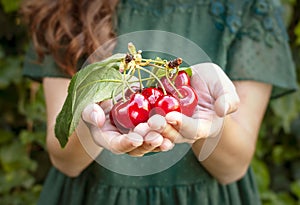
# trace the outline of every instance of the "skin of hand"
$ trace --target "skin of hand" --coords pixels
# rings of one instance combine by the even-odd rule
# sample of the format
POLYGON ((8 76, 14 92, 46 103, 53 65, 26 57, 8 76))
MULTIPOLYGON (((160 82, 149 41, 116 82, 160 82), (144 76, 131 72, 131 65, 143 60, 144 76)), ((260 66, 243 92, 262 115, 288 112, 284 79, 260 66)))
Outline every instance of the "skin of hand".
MULTIPOLYGON (((86 124, 90 131, 92 137, 95 143, 101 147, 107 149, 116 154, 122 154, 126 153, 132 156, 140 157, 147 153, 154 151, 166 151, 170 150, 174 146, 169 139, 163 138, 163 136, 156 132, 150 129, 147 123, 141 123, 127 133, 125 134, 120 132, 111 122, 109 117, 109 113, 113 106, 112 100, 106 100, 100 103, 88 105, 82 112, 82 119, 86 124)), ((135 80, 138 82, 131 85, 133 87, 139 87, 138 78, 131 76, 131 80, 135 80)), ((114 97, 116 101, 122 98, 122 94, 120 94, 114 97)))
POLYGON ((188 117, 176 112, 169 113, 163 118, 161 117, 154 120, 149 120, 149 127, 159 132, 165 137, 176 143, 187 142, 192 144, 192 148, 196 156, 200 162, 208 171, 212 175, 222 184, 227 184, 235 181, 242 177, 246 172, 252 159, 254 152, 259 129, 268 103, 271 91, 271 85, 252 81, 242 81, 232 83, 217 65, 204 63, 192 67, 194 75, 191 80, 192 85, 195 89, 199 97, 199 106, 193 117, 188 117))
POLYGON ((141 123, 132 130, 127 134, 121 133, 110 121, 109 117, 109 112, 113 105, 111 100, 107 100, 97 104, 90 104, 83 110, 82 114, 82 118, 89 128, 92 137, 95 143, 101 147, 107 149, 116 154, 122 154, 127 153, 132 156, 141 156, 156 149, 157 147, 161 147, 159 151, 166 151, 172 148, 173 144, 167 139, 165 139, 158 133, 149 129, 148 123, 141 123))
POLYGON ((205 63, 192 66, 193 75, 191 78, 191 85, 195 90, 198 97, 198 104, 192 117, 188 117, 178 112, 170 112, 164 117, 157 115, 149 119, 148 123, 151 129, 158 131, 165 137, 176 143, 181 143, 186 142, 192 144, 199 139, 209 138, 218 136, 222 129, 224 122, 224 117, 229 114, 236 111, 240 100, 238 96, 234 85, 230 79, 226 75, 221 68, 214 64, 210 63, 205 63))
POLYGON ((192 118, 184 116, 180 113, 174 112, 167 114, 165 120, 161 115, 156 115, 150 118, 148 123, 142 123, 127 134, 122 134, 111 124, 109 118, 105 119, 103 110, 111 111, 112 105, 111 101, 101 103, 100 106, 96 104, 89 105, 83 112, 82 117, 87 124, 96 143, 100 146, 110 150, 115 153, 127 153, 134 156, 142 156, 147 153, 153 151, 166 151, 172 148, 175 143, 187 142, 192 144, 198 139, 210 137, 217 135, 221 130, 223 123, 222 117, 236 110, 239 100, 232 83, 220 68, 213 64, 205 64, 204 67, 207 67, 204 74, 197 72, 197 66, 192 67, 194 75, 191 79, 192 86, 197 88, 196 91, 199 98, 197 109, 192 118))

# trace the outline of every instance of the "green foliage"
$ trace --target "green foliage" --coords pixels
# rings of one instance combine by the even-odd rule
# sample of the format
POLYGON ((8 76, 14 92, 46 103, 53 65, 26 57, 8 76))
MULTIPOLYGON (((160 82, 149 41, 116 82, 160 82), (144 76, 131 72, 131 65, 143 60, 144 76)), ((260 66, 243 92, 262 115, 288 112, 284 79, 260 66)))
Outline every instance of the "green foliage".
MULTIPOLYGON (((257 150, 252 164, 255 172, 261 195, 261 198, 264 205, 299 205, 300 203, 300 151, 300 91, 298 90, 297 92, 278 99, 272 100, 265 116, 257 144, 257 150)), ((290 29, 294 37, 291 42, 292 51, 296 65, 298 74, 300 70, 300 59, 299 44, 298 42, 300 38, 300 24, 291 23, 290 29)), ((299 18, 295 12, 300 5, 297 1, 285 0, 285 8, 293 8, 286 11, 293 12, 288 15, 292 18, 299 18)), ((297 22, 297 19, 287 19, 286 22, 297 22)))
POLYGON ((297 45, 300 45, 300 22, 299 22, 296 27, 295 29, 295 33, 297 37, 296 42, 297 45))
MULTIPOLYGON (((22 57, 18 56, 3 57, 0 60, 1 69, 0 74, 0 106, 1 110, 0 133, 0 196, 0 204, 35 204, 42 186, 40 179, 36 177, 41 169, 47 169, 49 166, 49 161, 46 157, 41 158, 42 154, 46 156, 45 147, 45 108, 41 86, 27 80, 22 77, 22 57)), ((44 174, 46 170, 40 172, 44 174)))
POLYGON ((1 3, 5 12, 7 13, 17 11, 19 7, 19 5, 21 1, 22 0, 1 0, 1 3))
POLYGON ((292 124, 299 121, 300 105, 299 92, 295 93, 295 94, 271 101, 270 105, 265 117, 257 144, 257 149, 255 157, 252 163, 256 176, 263 204, 292 204, 290 205, 300 203, 299 190, 299 183, 295 183, 300 180, 300 176, 298 173, 300 169, 300 138, 296 134, 296 130, 298 133, 300 127, 292 128, 292 124))
POLYGON ((271 101, 270 105, 272 110, 277 118, 274 119, 274 129, 278 129, 273 131, 278 132, 282 127, 285 133, 290 133, 291 126, 290 128, 290 126, 292 121, 297 117, 298 117, 300 109, 300 93, 298 90, 297 92, 286 96, 280 99, 271 101))
POLYGON ((22 27, 16 24, 16 11, 18 8, 18 1, 6 1, 2 0, 1 4, 5 12, 9 12, 9 15, 0 10, 1 22, 5 22, 0 33, 1 40, 0 55, 0 130, 0 204, 9 205, 36 204, 37 199, 41 190, 43 181, 50 164, 45 149, 45 106, 42 89, 40 85, 32 82, 22 76, 22 70, 23 54, 28 40, 22 27))

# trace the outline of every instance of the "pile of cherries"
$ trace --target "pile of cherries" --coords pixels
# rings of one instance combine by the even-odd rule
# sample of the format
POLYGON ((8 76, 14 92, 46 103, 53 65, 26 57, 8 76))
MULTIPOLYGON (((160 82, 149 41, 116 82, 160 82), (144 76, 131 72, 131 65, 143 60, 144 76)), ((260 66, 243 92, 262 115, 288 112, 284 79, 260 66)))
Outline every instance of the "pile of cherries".
POLYGON ((197 105, 198 99, 197 95, 192 87, 191 88, 190 78, 185 70, 180 70, 173 77, 169 78, 165 76, 160 78, 160 83, 158 83, 156 87, 149 87, 138 89, 133 92, 128 90, 125 95, 126 95, 126 101, 120 101, 114 104, 114 105, 110 112, 110 119, 111 123, 115 125, 121 132, 126 133, 140 123, 146 122, 152 115, 157 114, 164 116, 168 113, 174 111, 180 112, 187 116, 192 116, 194 112, 197 105))

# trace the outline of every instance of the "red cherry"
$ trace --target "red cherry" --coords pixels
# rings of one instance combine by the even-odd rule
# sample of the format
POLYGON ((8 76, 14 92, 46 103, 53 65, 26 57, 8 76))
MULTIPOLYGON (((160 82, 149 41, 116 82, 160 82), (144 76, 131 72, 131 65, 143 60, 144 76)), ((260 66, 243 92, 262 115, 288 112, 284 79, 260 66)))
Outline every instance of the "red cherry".
MULTIPOLYGON (((132 95, 130 100, 130 104, 128 107, 128 115, 130 119, 130 120, 134 126, 138 125, 140 123, 145 122, 148 120, 150 112, 151 107, 149 102, 146 98, 146 97, 139 93, 136 93, 132 95)), ((131 128, 133 128, 132 126, 131 128)))
POLYGON ((174 83, 176 87, 183 86, 181 85, 186 85, 190 86, 191 85, 190 80, 190 78, 186 72, 187 71, 182 70, 180 71, 179 71, 175 79, 174 83))
MULTIPOLYGON (((166 92, 171 93, 175 91, 174 87, 172 86, 166 76, 163 76, 160 80, 162 84, 166 91, 166 92)), ((159 82, 158 87, 161 88, 161 84, 159 82)), ((170 80, 172 81, 171 77, 170 80)))
MULTIPOLYGON (((168 80, 166 76, 165 76, 160 79, 165 89, 168 93, 173 93, 175 91, 174 87, 170 84, 169 80, 173 83, 175 87, 180 87, 178 86, 186 85, 190 86, 190 78, 186 72, 187 71, 182 70, 180 71, 179 71, 175 78, 171 78, 168 80)), ((158 84, 159 87, 162 87, 160 86, 162 85, 158 84)))
POLYGON ((128 133, 129 130, 133 128, 140 123, 145 122, 148 120, 150 111, 150 104, 149 102, 142 94, 138 93, 134 93, 133 95, 132 93, 130 100, 129 100, 125 102, 120 101, 115 104, 110 112, 110 117, 111 123, 117 127, 122 133, 128 133))
POLYGON ((179 102, 176 98, 171 95, 168 94, 168 95, 161 96, 156 102, 153 109, 151 111, 151 115, 158 114, 164 116, 168 113, 172 111, 174 111, 181 112, 181 108, 179 102))
POLYGON ((134 94, 140 91, 140 87, 138 86, 132 86, 131 89, 127 89, 125 92, 125 98, 129 100, 133 94, 134 94))
POLYGON ((127 102, 118 101, 113 107, 110 112, 110 115, 109 115, 111 123, 117 127, 122 133, 128 133, 129 129, 133 127, 135 127, 129 119, 128 112, 128 106, 130 105, 130 101, 125 101, 127 102))
POLYGON ((164 95, 163 92, 160 88, 156 88, 151 87, 143 89, 141 93, 149 102, 151 106, 151 108, 153 108, 158 98, 164 95))
POLYGON ((197 95, 192 87, 185 85, 183 85, 177 88, 178 92, 174 92, 173 95, 174 96, 176 97, 180 104, 181 108, 181 112, 187 116, 192 116, 195 110, 198 103, 198 99, 197 95), (180 95, 181 93, 181 97, 180 95))

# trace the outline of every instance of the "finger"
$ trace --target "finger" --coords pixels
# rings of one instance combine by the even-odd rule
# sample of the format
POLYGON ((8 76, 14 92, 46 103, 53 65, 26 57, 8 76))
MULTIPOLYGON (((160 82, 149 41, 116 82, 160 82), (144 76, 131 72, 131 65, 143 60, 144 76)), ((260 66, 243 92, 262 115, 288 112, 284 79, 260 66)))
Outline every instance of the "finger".
POLYGON ((163 142, 162 143, 159 148, 160 148, 161 151, 168 151, 172 149, 174 149, 172 148, 176 145, 175 144, 171 142, 168 138, 164 138, 163 142))
POLYGON ((238 95, 234 92, 230 92, 232 93, 226 93, 218 97, 215 102, 214 107, 215 105, 215 110, 217 114, 219 117, 223 117, 226 116, 226 115, 236 111, 238 108, 239 103, 240 101, 238 95))
POLYGON ((169 124, 167 123, 165 118, 163 116, 159 115, 154 115, 148 120, 148 124, 151 130, 157 131, 158 132, 164 137, 169 139, 172 143, 175 142, 176 138, 181 137, 180 133, 169 124))
POLYGON ((113 107, 113 103, 111 99, 107 100, 106 100, 99 103, 100 106, 103 110, 105 114, 108 114, 112 108, 113 107))
MULTIPOLYGON (((225 73, 218 65, 211 63, 205 63, 201 64, 198 64, 192 67, 194 73, 196 74, 192 76, 191 82, 194 87, 199 89, 195 90, 204 89, 211 95, 212 99, 206 102, 212 102, 215 106, 215 111, 219 117, 223 117, 228 114, 236 111, 237 107, 239 103, 239 98, 236 91, 235 87, 233 83, 225 73)), ((199 95, 199 90, 197 94, 199 95)), ((201 96, 201 91, 200 94, 201 96)))
POLYGON ((105 114, 102 108, 97 104, 91 104, 87 106, 86 106, 83 111, 82 114, 82 119, 86 122, 98 127, 102 127, 105 121, 105 114))
POLYGON ((191 118, 184 115, 178 112, 171 112, 166 115, 166 121, 170 124, 185 138, 193 140, 204 138, 208 137, 210 132, 211 126, 211 121, 198 119, 191 118))
POLYGON ((118 128, 112 124, 110 120, 106 120, 104 123, 104 124, 101 128, 101 129, 103 132, 110 131, 114 131, 120 134, 120 132, 118 128))
POLYGON ((161 145, 163 141, 163 137, 160 133, 152 131, 151 131, 145 136, 144 141, 143 147, 147 150, 152 150, 161 145))
POLYGON ((163 152, 171 150, 175 145, 175 143, 172 143, 168 138, 164 138, 162 143, 161 146, 157 147, 153 150, 151 151, 154 152, 163 152))
POLYGON ((130 134, 123 135, 119 135, 111 139, 110 146, 111 150, 115 153, 119 154, 120 153, 126 153, 131 151, 134 149, 135 149, 143 144, 143 137, 135 133, 128 133, 130 134))
MULTIPOLYGON (((152 146, 144 142, 143 145, 127 153, 132 156, 142 156, 147 153, 153 151, 155 148, 156 147, 160 145, 155 145, 155 141, 154 144, 153 146, 152 146)), ((140 123, 134 128, 133 132, 137 133, 145 138, 146 135, 151 131, 149 126, 148 123, 140 123)), ((159 141, 158 143, 160 143, 159 141)))
POLYGON ((218 77, 218 81, 214 81, 214 83, 208 83, 208 86, 210 91, 212 95, 215 100, 215 110, 217 114, 219 117, 223 117, 228 114, 233 112, 236 111, 237 107, 239 103, 239 98, 236 91, 235 87, 233 83, 225 73, 218 65, 214 64, 212 64, 213 68, 215 69, 215 73, 218 77))
POLYGON ((137 133, 142 136, 146 136, 146 134, 150 131, 150 127, 149 127, 148 123, 139 123, 133 130, 133 132, 137 133))
POLYGON ((160 132, 164 130, 167 125, 167 123, 164 117, 160 115, 156 114, 156 115, 151 116, 147 122, 149 127, 151 127, 149 128, 158 132, 160 132))
POLYGON ((120 134, 119 132, 115 131, 107 130, 109 131, 103 131, 102 128, 97 127, 95 126, 91 126, 90 129, 94 142, 98 145, 109 150, 111 149, 111 140, 114 138, 119 136, 120 134))
POLYGON ((194 141, 193 139, 185 138, 183 134, 179 132, 177 127, 175 127, 171 124, 170 123, 166 123, 166 119, 163 117, 159 115, 158 115, 154 118, 150 118, 148 122, 149 128, 160 133, 163 137, 168 139, 172 143, 185 143, 185 142, 189 143, 193 143, 194 141))
POLYGON ((163 137, 158 133, 153 131, 150 131, 145 137, 143 145, 129 152, 128 154, 132 156, 142 156, 147 153, 151 152, 157 148, 157 147, 161 146, 163 141, 163 137))

